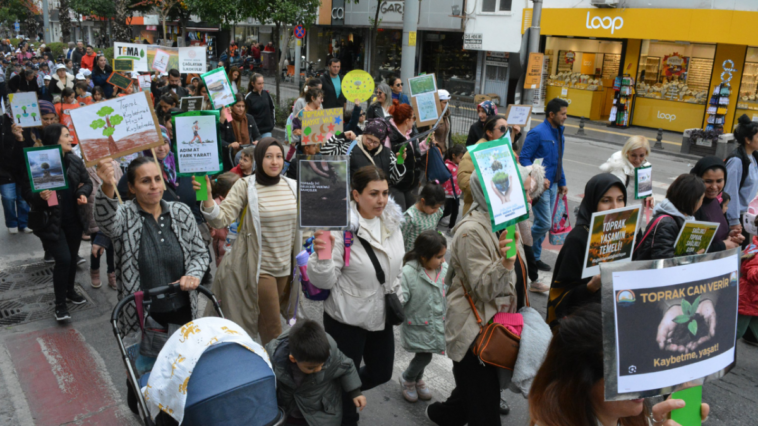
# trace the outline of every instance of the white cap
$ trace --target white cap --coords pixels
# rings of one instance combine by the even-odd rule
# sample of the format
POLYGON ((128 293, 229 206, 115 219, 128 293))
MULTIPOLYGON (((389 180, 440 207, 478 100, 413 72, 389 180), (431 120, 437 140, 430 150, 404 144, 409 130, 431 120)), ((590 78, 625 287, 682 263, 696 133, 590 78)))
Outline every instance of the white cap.
POLYGON ((81 74, 85 77, 87 77, 91 75, 91 71, 90 70, 85 68, 81 70, 81 74))
POLYGON ((451 99, 451 95, 450 94, 447 90, 441 89, 439 91, 438 89, 438 94, 440 101, 446 101, 451 99))
POLYGON ((79 73, 75 76, 76 80, 82 80, 82 81, 86 79, 84 75, 81 73, 79 73))
POLYGON ((133 71, 132 70, 131 75, 132 79, 138 79, 140 75, 139 72, 133 71))
POLYGON ((52 80, 52 77, 48 75, 47 75, 43 77, 43 80, 52 80))
POLYGON ((58 64, 55 68, 56 73, 57 71, 62 69, 63 70, 67 70, 65 66, 66 65, 60 64, 58 64))
POLYGON ((167 77, 168 75, 168 73, 167 72, 164 72, 160 73, 160 76, 163 77, 167 77))

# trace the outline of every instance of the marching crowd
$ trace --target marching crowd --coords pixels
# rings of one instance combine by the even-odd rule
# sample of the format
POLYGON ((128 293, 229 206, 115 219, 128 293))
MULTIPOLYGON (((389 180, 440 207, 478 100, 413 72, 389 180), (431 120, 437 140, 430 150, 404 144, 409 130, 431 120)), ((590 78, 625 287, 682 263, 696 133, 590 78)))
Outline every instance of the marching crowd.
MULTIPOLYGON (((423 373, 435 354, 451 358, 456 387, 446 401, 433 402, 425 413, 437 425, 499 425, 507 406, 500 393, 509 381, 500 367, 482 362, 474 352, 481 329, 494 319, 518 335, 527 327, 542 331, 542 342, 522 342, 522 346, 542 346, 545 360, 532 366, 534 381, 521 390, 529 398, 531 423, 542 426, 575 425, 676 425, 667 414, 685 403, 673 398, 650 407, 641 400, 605 402, 599 301, 600 277, 581 278, 591 214, 640 202, 654 211, 634 258, 639 260, 673 258, 673 246, 684 221, 693 218, 722 224, 710 251, 753 247, 758 243, 740 224, 758 191, 758 124, 743 116, 735 133, 739 147, 725 160, 708 156, 671 184, 663 201, 634 200, 634 169, 649 162, 650 147, 645 137, 631 137, 586 185, 574 228, 566 236, 549 284, 539 283, 537 270, 552 271, 542 259, 542 242, 555 227, 553 210, 567 193, 570 180, 563 165, 567 103, 555 98, 546 105, 546 119, 527 132, 509 124, 489 100, 479 105, 465 146, 497 140, 509 132, 519 160, 518 169, 535 218, 519 224, 515 233, 493 233, 484 190, 464 144, 453 144, 449 112, 428 137, 417 139, 416 116, 397 77, 377 85, 374 100, 363 110, 361 102, 345 99, 341 86, 340 60, 330 59, 325 76, 307 80, 287 120, 293 135, 284 142, 273 137, 275 106, 261 75, 253 75, 247 88, 241 87, 240 70, 230 66, 227 73, 236 86, 236 100, 219 122, 224 173, 206 178, 213 198, 199 203, 194 196, 201 184, 197 179, 177 176, 171 121, 183 96, 203 96, 203 109, 213 109, 200 76, 170 71, 152 76, 150 87, 140 87, 137 73, 132 88, 122 91, 105 82, 114 70, 91 46, 72 46, 63 58, 54 58, 42 48, 39 55, 25 42, 7 64, 7 93, 37 91, 43 127, 24 130, 6 116, 2 122, 0 182, 6 225, 10 232, 33 232, 43 243, 46 261, 54 262, 55 317, 60 321, 71 319, 65 303, 87 303, 74 287, 81 241, 91 241, 90 271, 91 287, 101 288, 100 263, 105 256, 108 286, 123 296, 176 282, 184 291, 152 305, 149 314, 159 325, 184 324, 202 316, 215 315, 211 306, 200 313, 196 287, 209 286, 221 301, 225 316, 266 345, 279 381, 278 397, 291 425, 356 425, 367 402, 363 392, 391 381, 395 355, 394 326, 400 326, 401 347, 415 356, 399 378, 399 390, 408 402, 433 399, 423 373), (100 161, 97 166, 84 167, 68 111, 129 93, 142 89, 152 97, 165 144, 151 152, 100 161), (350 230, 303 235, 298 225, 297 158, 318 154, 350 156, 350 230), (66 190, 32 192, 23 157, 24 147, 61 145, 70 186, 66 190), (282 331, 282 319, 294 318, 300 285, 292 280, 294 260, 309 235, 315 237, 306 270, 314 287, 331 292, 323 303, 323 318, 298 318, 291 330, 282 331), (345 117, 345 131, 320 145, 302 144, 302 112, 346 106, 355 103, 345 117), (549 292, 547 319, 512 316, 529 306, 529 292, 549 292), (516 255, 506 255, 510 243, 516 243, 516 255), (331 250, 331 256, 318 257, 322 250, 331 250)), ((758 265, 753 260, 742 263, 738 337, 754 343, 758 333, 758 265)), ((140 342, 138 314, 132 310, 121 326, 134 342, 140 342)), ((138 356, 138 370, 149 371, 156 357, 138 356)), ((438 90, 443 108, 450 99, 448 91, 438 90)), ((709 407, 703 403, 701 415, 707 418, 709 407)))

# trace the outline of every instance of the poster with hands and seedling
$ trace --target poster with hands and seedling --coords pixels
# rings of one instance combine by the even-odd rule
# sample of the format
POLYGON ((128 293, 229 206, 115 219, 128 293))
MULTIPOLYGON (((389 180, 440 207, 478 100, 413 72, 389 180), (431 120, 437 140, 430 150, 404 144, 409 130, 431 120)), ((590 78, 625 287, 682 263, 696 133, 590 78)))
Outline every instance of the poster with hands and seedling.
POLYGON ((11 114, 15 123, 23 127, 41 127, 41 116, 39 108, 37 94, 34 92, 21 92, 8 95, 11 107, 11 114))

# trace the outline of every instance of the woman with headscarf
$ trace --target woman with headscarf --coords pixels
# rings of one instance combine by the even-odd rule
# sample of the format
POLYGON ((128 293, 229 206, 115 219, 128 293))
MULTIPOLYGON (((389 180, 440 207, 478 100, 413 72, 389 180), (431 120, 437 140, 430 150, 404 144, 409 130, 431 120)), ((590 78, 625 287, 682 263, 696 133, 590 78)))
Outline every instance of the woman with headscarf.
POLYGON ((490 101, 485 101, 477 105, 478 122, 477 121, 471 125, 466 142, 466 146, 474 145, 480 140, 485 137, 484 125, 487 119, 492 116, 497 115, 498 111, 496 105, 490 101))
POLYGON ((555 266, 548 301, 547 321, 551 329, 555 329, 561 319, 569 315, 579 306, 592 302, 600 303, 600 274, 586 278, 582 278, 583 263, 587 245, 589 241, 589 230, 592 214, 598 212, 625 207, 627 200, 627 193, 623 183, 614 175, 609 173, 597 174, 589 180, 585 187, 584 197, 581 202, 575 226, 567 237, 559 253, 555 266))
MULTIPOLYGON (((243 327, 252 337, 259 333, 264 345, 281 333, 280 312, 290 318, 290 281, 294 256, 300 251, 301 236, 297 226, 297 190, 295 180, 280 176, 284 163, 284 148, 275 138, 262 138, 256 146, 254 153, 256 167, 254 175, 239 179, 219 206, 212 199, 202 202, 202 212, 211 227, 221 230, 238 220, 238 235, 231 251, 226 253, 218 268, 213 286, 214 292, 224 304, 224 316, 243 327)), ((205 315, 215 315, 212 305, 205 315)), ((210 186, 210 179, 206 176, 206 184, 210 186)), ((195 187, 199 190, 199 182, 195 182, 195 187)))
POLYGON ((480 330, 466 294, 470 297, 484 324, 488 323, 499 312, 516 313, 519 303, 517 287, 525 286, 526 271, 523 264, 524 253, 518 234, 513 235, 503 232, 499 238, 491 231, 491 222, 482 186, 476 174, 471 177, 471 190, 474 200, 471 210, 455 228, 453 240, 450 245, 452 254, 445 282, 450 285, 447 297, 447 311, 445 319, 446 355, 453 360, 453 373, 456 386, 447 401, 433 403, 427 409, 427 417, 438 425, 461 424, 488 426, 500 426, 500 384, 497 367, 481 363, 472 351, 472 346, 480 330), (507 244, 516 242, 517 255, 506 258, 507 244))
POLYGON ((699 160, 689 173, 701 178, 705 186, 705 192, 702 205, 694 214, 695 220, 718 223, 719 225, 708 252, 716 252, 731 249, 740 246, 744 239, 741 233, 731 232, 720 204, 721 194, 727 180, 727 173, 725 163, 718 157, 710 156, 699 160))

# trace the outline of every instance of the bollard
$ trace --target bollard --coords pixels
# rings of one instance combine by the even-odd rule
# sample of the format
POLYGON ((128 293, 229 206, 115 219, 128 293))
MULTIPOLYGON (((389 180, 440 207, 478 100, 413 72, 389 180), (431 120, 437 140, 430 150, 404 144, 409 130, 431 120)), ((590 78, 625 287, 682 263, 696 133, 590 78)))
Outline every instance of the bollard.
POLYGON ((579 128, 576 134, 577 135, 585 135, 585 129, 584 131, 585 123, 585 119, 582 115, 580 118, 579 128))
POLYGON ((662 144, 663 131, 664 130, 659 128, 658 131, 656 138, 656 141, 654 145, 654 149, 663 150, 664 148, 662 144))

